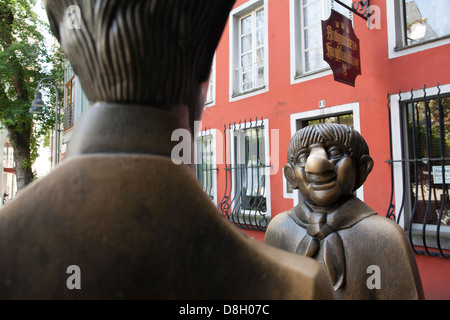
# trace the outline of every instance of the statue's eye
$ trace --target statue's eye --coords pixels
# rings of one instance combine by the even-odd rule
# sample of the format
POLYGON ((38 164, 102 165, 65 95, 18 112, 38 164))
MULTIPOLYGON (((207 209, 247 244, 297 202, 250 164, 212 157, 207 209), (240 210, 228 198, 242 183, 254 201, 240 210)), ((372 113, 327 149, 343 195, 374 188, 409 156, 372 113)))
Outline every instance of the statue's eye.
POLYGON ((330 160, 338 160, 343 157, 343 152, 339 147, 335 146, 331 146, 327 151, 328 157, 330 160))
POLYGON ((301 153, 297 158, 297 164, 302 167, 304 167, 306 164, 309 154, 307 153, 301 153))

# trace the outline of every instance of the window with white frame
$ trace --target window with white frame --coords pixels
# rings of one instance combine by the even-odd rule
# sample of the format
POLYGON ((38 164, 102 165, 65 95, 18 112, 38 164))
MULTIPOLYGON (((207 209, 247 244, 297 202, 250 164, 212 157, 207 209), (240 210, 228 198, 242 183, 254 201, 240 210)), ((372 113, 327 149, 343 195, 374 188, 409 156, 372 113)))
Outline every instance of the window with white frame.
POLYGON ((390 58, 392 58, 443 45, 450 43, 450 5, 448 0, 387 0, 386 6, 387 10, 389 53, 390 58))
POLYGON ((450 98, 450 85, 441 85, 443 86, 416 90, 392 95, 390 99, 392 142, 392 158, 395 205, 395 211, 394 216, 397 222, 409 232, 411 243, 424 248, 427 254, 435 255, 430 248, 438 248, 443 256, 441 249, 450 249, 450 203, 449 196, 450 174, 450 159, 448 155, 450 151, 450 126, 449 122, 450 98))
MULTIPOLYGON (((350 17, 349 11, 343 7, 331 0, 290 0, 290 7, 291 41, 291 72, 294 79, 300 77, 315 74, 320 72, 329 71, 329 66, 323 59, 322 31, 321 26, 321 21, 329 18, 332 9, 350 17)), ((351 6, 351 0, 343 0, 344 3, 351 6)), ((322 75, 330 74, 327 72, 322 75)))
POLYGON ((195 159, 194 157, 196 175, 204 190, 214 204, 217 205, 217 179, 216 156, 216 133, 214 129, 212 130, 206 130, 199 133, 196 138, 195 145, 195 159))
POLYGON ((215 101, 215 97, 216 87, 215 82, 216 84, 216 56, 214 55, 213 61, 211 66, 211 70, 209 80, 209 82, 206 95, 205 103, 205 107, 208 107, 214 105, 215 101))
POLYGON ((236 9, 231 13, 230 36, 230 79, 231 97, 235 97, 244 94, 261 90, 265 88, 267 84, 267 14, 264 4, 265 1, 260 0, 256 1, 249 1, 242 6, 236 9))
POLYGON ((270 216, 270 167, 268 139, 268 120, 260 120, 236 125, 230 129, 231 145, 231 174, 232 186, 230 194, 231 206, 231 221, 242 224, 256 225, 260 227, 266 227, 267 222, 266 218, 270 216))

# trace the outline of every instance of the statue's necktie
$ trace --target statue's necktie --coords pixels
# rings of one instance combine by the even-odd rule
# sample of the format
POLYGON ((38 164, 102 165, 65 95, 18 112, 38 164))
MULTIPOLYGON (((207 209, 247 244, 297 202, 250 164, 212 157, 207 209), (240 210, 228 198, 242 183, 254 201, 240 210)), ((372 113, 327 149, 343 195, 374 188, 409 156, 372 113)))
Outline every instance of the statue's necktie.
POLYGON ((335 290, 337 290, 343 286, 345 282, 345 257, 343 243, 341 237, 331 225, 327 224, 327 213, 319 212, 314 212, 309 215, 307 229, 307 233, 300 242, 296 250, 296 254, 304 255, 310 257, 315 257, 322 246, 322 257, 329 277, 333 285, 335 290))

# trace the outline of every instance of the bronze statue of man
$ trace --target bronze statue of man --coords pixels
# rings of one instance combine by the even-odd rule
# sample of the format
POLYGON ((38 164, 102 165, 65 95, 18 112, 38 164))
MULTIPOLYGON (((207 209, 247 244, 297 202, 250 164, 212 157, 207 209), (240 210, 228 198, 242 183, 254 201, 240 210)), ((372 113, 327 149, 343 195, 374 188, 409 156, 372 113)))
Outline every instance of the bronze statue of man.
POLYGON ((274 217, 268 227, 265 238, 265 243, 301 255, 315 258, 323 267, 327 274, 337 299, 419 299, 423 297, 421 282, 410 245, 402 229, 392 221, 380 216, 363 202, 354 196, 354 192, 363 184, 373 167, 373 161, 369 154, 369 149, 363 137, 354 129, 345 125, 324 123, 306 127, 296 132, 292 138, 288 150, 288 162, 284 168, 285 177, 300 194, 301 198, 297 206, 274 217))
POLYGON ((51 26, 93 106, 76 126, 70 142, 68 158, 47 176, 32 184, 0 212, 0 299, 308 299, 334 298, 324 271, 316 261, 277 249, 246 237, 222 217, 194 176, 191 166, 174 164, 170 156, 177 142, 171 141, 172 132, 183 127, 193 134, 194 121, 200 120, 206 86, 214 53, 234 1, 228 0, 47 0, 47 10, 51 26), (79 14, 75 25, 68 23, 68 9, 79 14))

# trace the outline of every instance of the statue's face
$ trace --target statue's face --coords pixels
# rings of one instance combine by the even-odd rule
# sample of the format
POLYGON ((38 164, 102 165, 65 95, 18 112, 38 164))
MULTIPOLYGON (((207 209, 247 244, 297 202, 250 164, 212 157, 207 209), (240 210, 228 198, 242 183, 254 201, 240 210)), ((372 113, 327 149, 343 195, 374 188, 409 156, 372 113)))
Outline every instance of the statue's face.
POLYGON ((351 195, 355 184, 356 173, 355 164, 343 146, 335 142, 322 143, 314 144, 302 149, 296 156, 294 160, 295 166, 295 176, 299 190, 305 200, 314 205, 325 207, 331 206, 341 199, 351 195))

